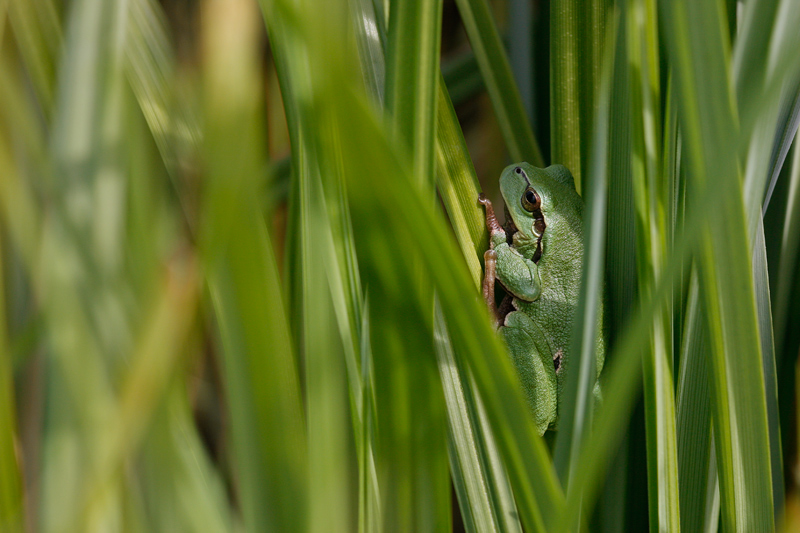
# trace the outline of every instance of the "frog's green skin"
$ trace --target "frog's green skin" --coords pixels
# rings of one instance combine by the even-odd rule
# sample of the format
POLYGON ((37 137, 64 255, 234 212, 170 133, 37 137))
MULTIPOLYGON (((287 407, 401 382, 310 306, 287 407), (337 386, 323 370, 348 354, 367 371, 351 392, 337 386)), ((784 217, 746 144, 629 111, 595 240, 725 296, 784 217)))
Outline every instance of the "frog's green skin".
MULTIPOLYGON (((543 169, 521 163, 505 168, 500 179, 500 189, 506 205, 506 227, 501 227, 495 217, 491 203, 481 195, 480 201, 485 205, 487 222, 490 233, 490 248, 485 255, 484 297, 498 321, 499 330, 508 346, 534 414, 540 434, 557 426, 559 400, 570 364, 570 337, 578 299, 583 255, 582 224, 583 201, 576 191, 572 175, 564 166, 556 165, 543 169), (500 282, 508 295, 498 311, 495 307, 494 290, 495 279, 500 282)), ((596 368, 598 377, 604 361, 604 343, 602 330, 599 326, 596 344, 596 368)), ((595 396, 599 396, 599 385, 595 383, 595 396)), ((598 322, 602 326, 602 307, 598 322)))

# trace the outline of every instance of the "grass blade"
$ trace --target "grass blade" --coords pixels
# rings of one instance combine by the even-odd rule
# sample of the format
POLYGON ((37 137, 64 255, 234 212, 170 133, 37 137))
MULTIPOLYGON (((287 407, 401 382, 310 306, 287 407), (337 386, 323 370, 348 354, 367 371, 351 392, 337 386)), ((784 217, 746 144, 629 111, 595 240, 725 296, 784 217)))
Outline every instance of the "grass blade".
MULTIPOLYGON (((23 532, 25 524, 21 470, 17 460, 15 445, 18 433, 16 415, 12 359, 8 343, 7 325, 5 306, 0 311, 0 518, 0 528, 12 532, 23 532)), ((5 282, 0 284, 0 301, 5 302, 5 282)), ((5 174, 8 170, 0 159, 0 167, 5 174)), ((5 258, 0 256, 0 268, 2 268, 5 258)), ((4 279, 2 270, 0 270, 0 279, 4 279)))
MULTIPOLYGON (((392 314, 392 326, 373 326, 373 345, 380 339, 382 351, 395 350, 386 343, 397 342, 397 328, 401 327, 407 343, 419 316, 418 303, 398 296, 399 281, 410 276, 410 259, 405 252, 421 245, 421 263, 441 296, 445 313, 452 308, 453 324, 451 332, 459 332, 454 343, 472 365, 478 365, 474 372, 483 397, 487 397, 487 411, 495 429, 501 435, 498 439, 504 456, 510 463, 509 470, 523 517, 532 529, 542 525, 542 509, 560 509, 559 493, 546 459, 546 453, 529 422, 519 415, 526 409, 520 392, 513 384, 515 379, 507 357, 502 355, 477 300, 464 294, 464 286, 470 286, 469 277, 440 219, 434 214, 433 206, 421 199, 415 187, 410 186, 408 167, 393 148, 365 99, 354 87, 352 79, 342 74, 349 70, 340 66, 347 54, 332 54, 329 43, 345 41, 325 33, 343 30, 334 24, 326 24, 324 32, 304 33, 303 28, 320 27, 313 23, 292 28, 301 38, 295 44, 312 47, 314 59, 312 69, 319 77, 310 101, 322 107, 315 117, 319 120, 335 120, 335 130, 341 132, 343 173, 348 179, 347 191, 352 211, 362 269, 369 281, 371 298, 378 298, 378 289, 398 307, 392 314), (383 178, 380 194, 370 184, 377 174, 383 178), (429 235, 430 239, 419 240, 420 231, 429 235), (496 354, 489 365, 486 354, 496 354), (428 247, 435 244, 437 252, 433 255, 428 247), (392 235, 391 246, 386 241, 385 235, 392 235)), ((275 4, 276 11, 281 10, 281 23, 290 25, 295 16, 319 17, 323 13, 295 12, 286 4, 275 4)), ((415 358, 416 380, 431 378, 426 367, 438 374, 436 368, 426 366, 434 361, 415 358)), ((382 499, 392 501, 381 485, 382 499)), ((403 522, 393 522, 392 527, 402 528, 403 522)), ((395 366, 395 374, 404 367, 395 366)))
POLYGON ((587 4, 574 0, 557 0, 550 6, 550 59, 551 157, 553 162, 563 164, 572 171, 579 193, 582 189, 585 170, 587 166, 593 119, 597 113, 597 98, 604 55, 603 49, 606 37, 605 22, 606 12, 610 7, 610 3, 603 0, 595 0, 587 4))
MULTIPOLYGON (((561 418, 554 456, 555 466, 563 485, 570 486, 579 452, 591 429, 591 422, 594 405, 594 389, 599 373, 596 362, 596 355, 599 350, 605 358, 605 344, 598 342, 598 337, 603 335, 603 274, 605 266, 605 248, 608 169, 608 153, 607 134, 609 130, 609 117, 608 113, 613 69, 613 52, 615 48, 612 40, 606 52, 604 78, 599 96, 601 100, 593 146, 590 188, 586 192, 586 207, 583 224, 584 246, 585 251, 581 273, 581 297, 577 303, 575 323, 573 327, 570 353, 578 355, 577 364, 571 363, 575 369, 568 375, 559 409, 561 418)), ((613 39, 614 33, 609 31, 609 38, 613 39)))
POLYGON ((757 217, 758 228, 753 245, 752 265, 756 302, 756 308, 761 349, 763 356, 763 370, 765 382, 765 396, 769 437, 771 470, 775 523, 779 523, 783 513, 784 497, 783 465, 780 434, 778 396, 775 351, 773 333, 773 327, 767 270, 767 261, 763 222, 761 217, 757 217))
POLYGON ((518 520, 513 512, 514 504, 504 472, 496 472, 498 465, 491 460, 492 451, 482 436, 479 409, 472 388, 468 381, 460 378, 467 373, 458 365, 440 305, 437 300, 435 314, 435 339, 440 372, 448 408, 450 461, 454 485, 467 531, 522 531, 518 520))
POLYGON ((681 528, 687 531, 705 530, 706 518, 712 512, 704 495, 709 488, 716 485, 716 476, 710 475, 713 452, 711 434, 711 412, 709 371, 707 358, 708 342, 707 324, 704 314, 697 271, 693 269, 687 301, 680 361, 681 372, 678 379, 677 406, 678 478, 680 485, 681 528))
POLYGON ((525 119, 527 115, 514 80, 492 13, 486 0, 457 0, 457 4, 490 97, 511 158, 515 161, 527 161, 535 166, 544 167, 545 163, 529 122, 525 119))
POLYGON ((683 104, 681 120, 692 175, 699 189, 709 185, 712 175, 718 180, 714 186, 724 192, 720 200, 722 211, 709 219, 707 236, 702 249, 702 276, 708 312, 712 358, 711 374, 714 385, 714 424, 721 497, 722 524, 725 529, 773 528, 773 502, 770 471, 770 457, 763 370, 750 266, 736 261, 733 251, 727 244, 734 235, 740 236, 746 233, 742 192, 735 161, 730 158, 728 147, 735 143, 738 130, 734 119, 726 56, 727 36, 721 33, 720 13, 712 3, 676 2, 663 6, 663 18, 669 21, 668 41, 683 104), (726 289, 732 286, 741 288, 735 292, 726 289))
MULTIPOLYGON (((632 148, 631 157, 637 226, 637 261, 641 295, 648 293, 662 273, 670 256, 672 188, 669 176, 663 174, 666 166, 662 158, 662 123, 660 119, 661 99, 658 51, 657 15, 655 1, 631 2, 627 7, 629 60, 632 71, 632 148)), ((645 422, 647 439, 648 491, 651 529, 675 531, 679 529, 678 468, 673 380, 672 309, 668 303, 651 323, 650 349, 645 350, 643 363, 645 422)))
POLYGON ((442 0, 426 0, 418 2, 395 2, 391 12, 388 38, 386 79, 386 98, 387 110, 393 121, 398 140, 411 150, 413 174, 424 189, 433 190, 436 125, 437 91, 440 78, 439 67, 442 7, 442 0))
POLYGON ((445 88, 440 84, 438 110, 437 139, 436 152, 438 191, 447 211, 450 222, 476 287, 481 285, 482 269, 479 258, 488 247, 488 239, 482 209, 477 201, 480 187, 456 115, 445 88))
POLYGON ((299 384, 280 291, 281 285, 271 243, 258 201, 265 140, 258 117, 261 104, 254 44, 258 34, 257 17, 250 2, 220 5, 210 3, 204 13, 206 48, 205 104, 208 118, 205 133, 205 151, 209 174, 204 194, 202 243, 210 291, 221 333, 223 365, 231 423, 238 496, 241 502, 245 526, 254 530, 296 530, 306 528, 308 468, 303 412, 299 392, 299 384))

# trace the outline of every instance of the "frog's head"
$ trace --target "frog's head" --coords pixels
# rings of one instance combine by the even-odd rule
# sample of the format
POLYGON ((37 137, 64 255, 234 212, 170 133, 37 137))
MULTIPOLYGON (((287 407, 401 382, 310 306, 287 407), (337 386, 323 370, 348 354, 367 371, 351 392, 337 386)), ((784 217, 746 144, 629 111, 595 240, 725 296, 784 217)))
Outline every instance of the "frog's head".
POLYGON ((573 211, 576 197, 580 201, 576 192, 573 178, 569 171, 561 165, 554 165, 544 169, 538 168, 526 163, 519 163, 507 167, 503 172, 500 179, 500 189, 506 205, 506 231, 510 242, 525 255, 524 250, 529 248, 533 262, 538 262, 542 252, 542 238, 552 219, 559 216, 570 216, 564 211, 573 211))

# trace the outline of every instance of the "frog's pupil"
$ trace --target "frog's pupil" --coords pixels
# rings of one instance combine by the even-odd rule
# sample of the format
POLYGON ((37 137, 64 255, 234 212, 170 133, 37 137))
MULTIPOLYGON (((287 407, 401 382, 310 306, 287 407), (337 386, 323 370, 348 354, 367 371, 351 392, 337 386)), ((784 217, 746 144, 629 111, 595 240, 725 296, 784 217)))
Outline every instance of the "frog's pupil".
POLYGON ((533 192, 531 191, 527 191, 526 194, 526 198, 528 202, 532 204, 535 202, 535 198, 533 192))

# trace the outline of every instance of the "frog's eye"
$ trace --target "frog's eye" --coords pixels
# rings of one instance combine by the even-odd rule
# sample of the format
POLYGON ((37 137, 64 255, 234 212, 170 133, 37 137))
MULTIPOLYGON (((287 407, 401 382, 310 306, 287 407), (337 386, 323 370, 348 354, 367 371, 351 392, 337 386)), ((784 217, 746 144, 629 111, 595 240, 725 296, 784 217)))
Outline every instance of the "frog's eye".
POLYGON ((540 197, 534 189, 529 186, 525 191, 522 197, 521 202, 522 206, 526 211, 531 212, 535 211, 541 207, 541 201, 540 197))

